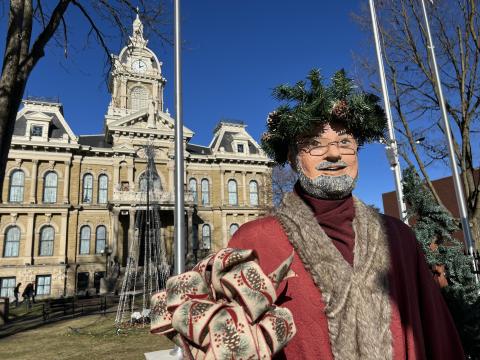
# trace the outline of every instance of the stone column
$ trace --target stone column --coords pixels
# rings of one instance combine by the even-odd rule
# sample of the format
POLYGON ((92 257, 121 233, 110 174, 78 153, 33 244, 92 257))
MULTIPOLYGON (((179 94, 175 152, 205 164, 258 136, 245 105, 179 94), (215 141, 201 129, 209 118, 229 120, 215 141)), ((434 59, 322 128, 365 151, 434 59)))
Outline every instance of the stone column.
POLYGON ((222 247, 225 247, 227 244, 229 240, 228 235, 227 225, 226 218, 226 213, 224 212, 222 212, 222 237, 223 235, 222 243, 222 247))
POLYGON ((118 245, 119 240, 118 237, 119 216, 120 212, 115 208, 113 208, 110 214, 111 218, 111 230, 109 238, 110 245, 112 250, 112 257, 117 256, 119 256, 118 251, 119 246, 118 245))
POLYGON ((120 107, 122 108, 126 108, 127 106, 127 94, 126 83, 126 79, 122 78, 121 77, 120 90, 120 107))
POLYGON ((38 164, 38 160, 33 158, 32 163, 32 168, 31 181, 30 194, 30 198, 29 202, 32 204, 36 204, 36 196, 37 182, 38 164))
POLYGON ((62 262, 66 263, 67 261, 67 243, 68 235, 67 237, 68 231, 68 212, 66 212, 62 214, 61 225, 61 230, 59 250, 59 258, 60 258, 62 262))
POLYGON ((168 187, 170 193, 174 193, 174 166, 173 161, 168 163, 168 187))
POLYGON ((114 160, 113 171, 113 181, 114 189, 117 189, 120 181, 120 166, 118 162, 114 160))
POLYGON ((134 188, 134 166, 132 163, 131 165, 127 165, 128 174, 129 188, 131 192, 134 188))
POLYGON ((72 161, 65 161, 65 170, 64 179, 63 198, 63 203, 65 204, 69 204, 69 190, 71 162, 72 161))
POLYGON ((193 211, 189 210, 187 212, 187 233, 186 254, 186 268, 189 269, 193 268, 195 264, 195 259, 193 249, 193 211))
POLYGON ((247 194, 246 177, 246 172, 244 171, 242 171, 242 176, 243 194, 243 205, 246 206, 247 206, 247 194))
POLYGON ((263 204, 259 204, 259 205, 263 205, 264 207, 271 204, 267 204, 268 201, 266 187, 266 178, 265 174, 262 174, 262 187, 261 187, 263 190, 263 204))
MULTIPOLYGON (((135 234, 135 217, 136 211, 132 206, 129 211, 129 215, 130 217, 129 221, 128 238, 128 245, 127 249, 123 249, 123 252, 127 254, 128 257, 128 253, 130 248, 131 242, 133 241, 135 234)), ((138 263, 138 258, 139 254, 135 254, 136 260, 138 263)))
POLYGON ((225 184, 224 178, 225 174, 225 170, 222 169, 220 172, 220 181, 221 179, 220 188, 221 198, 221 202, 220 206, 223 206, 225 203, 225 184))
POLYGON ((25 257, 25 263, 32 264, 33 264, 33 257, 34 235, 34 219, 35 215, 34 213, 30 213, 28 214, 27 223, 27 227, 25 237, 25 247, 24 251, 25 257))

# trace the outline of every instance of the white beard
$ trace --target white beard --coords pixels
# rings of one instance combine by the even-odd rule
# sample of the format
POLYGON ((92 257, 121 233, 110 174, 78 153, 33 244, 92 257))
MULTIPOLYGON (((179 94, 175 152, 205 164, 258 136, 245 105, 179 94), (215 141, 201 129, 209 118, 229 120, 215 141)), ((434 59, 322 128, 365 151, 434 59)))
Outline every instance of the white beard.
POLYGON ((337 200, 342 199, 350 195, 355 187, 358 175, 354 178, 348 175, 333 176, 325 175, 321 175, 313 179, 311 179, 305 175, 301 166, 297 158, 296 168, 299 178, 299 182, 303 190, 308 194, 316 198, 331 200, 337 200))

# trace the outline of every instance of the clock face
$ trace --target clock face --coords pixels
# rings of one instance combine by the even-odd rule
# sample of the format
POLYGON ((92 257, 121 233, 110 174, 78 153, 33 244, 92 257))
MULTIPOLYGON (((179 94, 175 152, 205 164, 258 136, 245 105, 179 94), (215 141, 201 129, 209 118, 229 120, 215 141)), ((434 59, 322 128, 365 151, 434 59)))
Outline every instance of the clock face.
POLYGON ((146 71, 147 69, 146 63, 144 61, 137 59, 139 60, 135 60, 132 64, 132 69, 137 72, 142 73, 146 71))

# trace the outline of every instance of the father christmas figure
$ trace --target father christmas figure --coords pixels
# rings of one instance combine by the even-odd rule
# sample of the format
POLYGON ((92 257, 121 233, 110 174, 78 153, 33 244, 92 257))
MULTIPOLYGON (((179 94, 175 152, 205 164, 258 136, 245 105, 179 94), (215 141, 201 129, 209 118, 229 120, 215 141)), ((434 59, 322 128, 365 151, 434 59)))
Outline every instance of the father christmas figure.
POLYGON ((274 97, 287 103, 268 116, 267 131, 262 138, 262 147, 280 166, 288 162, 299 176, 292 193, 286 194, 273 214, 244 224, 234 235, 228 246, 233 248, 256 249, 264 273, 269 273, 294 251, 294 258, 291 268, 297 275, 279 289, 282 306, 291 309, 298 333, 276 358, 329 360, 370 359, 464 359, 463 350, 452 319, 411 229, 400 220, 381 214, 352 195, 358 175, 358 152, 363 143, 381 139, 385 133, 386 119, 376 96, 358 91, 342 69, 335 74, 330 85, 324 85, 318 70, 312 70, 307 78, 310 85, 303 81, 294 86, 282 85, 274 90, 274 97))

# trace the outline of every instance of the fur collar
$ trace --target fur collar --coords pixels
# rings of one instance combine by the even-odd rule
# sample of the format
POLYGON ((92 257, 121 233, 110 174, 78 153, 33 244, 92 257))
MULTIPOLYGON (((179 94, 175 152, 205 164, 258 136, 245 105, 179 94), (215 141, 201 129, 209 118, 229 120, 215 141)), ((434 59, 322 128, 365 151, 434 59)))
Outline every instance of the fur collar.
POLYGON ((327 317, 331 345, 334 358, 343 360, 364 359, 392 359, 392 337, 390 329, 391 313, 387 276, 390 265, 388 242, 380 214, 354 197, 355 217, 353 224, 355 234, 354 263, 352 267, 347 263, 316 220, 310 208, 295 193, 288 193, 284 197, 276 215, 305 267, 312 277, 316 285, 320 289, 325 306, 325 313, 327 317))

